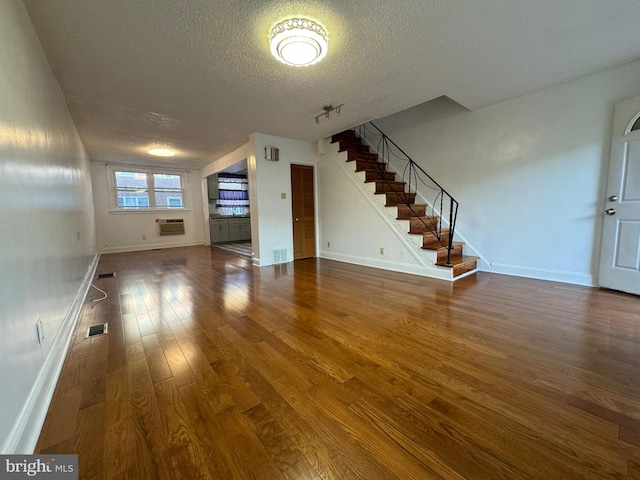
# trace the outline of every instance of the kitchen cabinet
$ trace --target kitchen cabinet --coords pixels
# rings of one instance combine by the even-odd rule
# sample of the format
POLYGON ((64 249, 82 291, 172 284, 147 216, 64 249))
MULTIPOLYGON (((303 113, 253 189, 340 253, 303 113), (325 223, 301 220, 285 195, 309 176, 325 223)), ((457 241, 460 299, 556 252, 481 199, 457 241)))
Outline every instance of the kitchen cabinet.
POLYGON ((250 218, 241 218, 210 218, 210 225, 211 243, 217 243, 235 241, 247 241, 251 240, 251 231, 250 218))
POLYGON ((230 241, 241 241, 240 228, 242 219, 229 219, 229 237, 230 241))
POLYGON ((230 240, 229 233, 229 228, 228 219, 210 219, 210 225, 211 243, 216 243, 227 242, 230 240))
POLYGON ((247 218, 242 220, 244 220, 244 222, 240 223, 240 239, 243 240, 251 240, 251 225, 250 220, 251 219, 247 218))
POLYGON ((212 175, 208 177, 207 178, 208 196, 209 200, 216 200, 218 197, 218 180, 217 175, 212 175))

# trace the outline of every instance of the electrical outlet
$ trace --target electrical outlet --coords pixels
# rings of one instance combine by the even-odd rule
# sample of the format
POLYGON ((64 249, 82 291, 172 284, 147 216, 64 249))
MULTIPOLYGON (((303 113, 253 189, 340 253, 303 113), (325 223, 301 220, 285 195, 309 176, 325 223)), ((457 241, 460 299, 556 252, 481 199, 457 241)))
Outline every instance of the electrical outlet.
POLYGON ((327 243, 327 247, 330 248, 331 248, 331 241, 328 241, 327 243))
POLYGON ((384 255, 384 248, 381 247, 380 250, 380 255, 384 255))
POLYGON ((281 199, 286 199, 287 197, 286 193, 281 193, 281 199))
POLYGON ((36 325, 37 340, 40 345, 42 344, 45 338, 44 335, 42 321, 41 319, 38 319, 35 325, 36 325))
POLYGON ((142 235, 142 240, 146 240, 147 239, 146 235, 142 235))

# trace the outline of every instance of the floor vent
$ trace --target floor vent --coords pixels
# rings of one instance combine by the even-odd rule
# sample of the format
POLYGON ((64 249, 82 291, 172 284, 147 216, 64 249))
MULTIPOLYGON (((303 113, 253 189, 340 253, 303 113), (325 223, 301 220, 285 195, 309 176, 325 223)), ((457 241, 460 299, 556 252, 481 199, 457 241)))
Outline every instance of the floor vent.
POLYGON ((273 253, 273 263, 275 264, 286 263, 288 260, 287 251, 286 247, 282 249, 274 250, 273 253))
POLYGON ((115 276, 116 275, 115 272, 109 272, 111 273, 106 273, 100 274, 96 277, 99 279, 108 278, 111 278, 115 276))
POLYGON ((95 325, 88 328, 86 338, 107 334, 108 328, 107 329, 108 325, 109 324, 105 323, 103 324, 95 325))

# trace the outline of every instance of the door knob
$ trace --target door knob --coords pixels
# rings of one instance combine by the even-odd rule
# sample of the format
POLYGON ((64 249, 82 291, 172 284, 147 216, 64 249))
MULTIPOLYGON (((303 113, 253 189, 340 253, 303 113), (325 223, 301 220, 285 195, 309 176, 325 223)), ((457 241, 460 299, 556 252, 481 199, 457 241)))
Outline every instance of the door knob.
POLYGON ((603 212, 607 215, 615 215, 616 211, 615 209, 611 208, 608 209, 603 212))
POLYGON ((612 202, 617 201, 618 197, 615 195, 610 195, 612 196, 608 197, 608 200, 612 202))
POLYGON ((299 220, 298 216, 297 218, 296 216, 295 221, 298 222, 299 220))

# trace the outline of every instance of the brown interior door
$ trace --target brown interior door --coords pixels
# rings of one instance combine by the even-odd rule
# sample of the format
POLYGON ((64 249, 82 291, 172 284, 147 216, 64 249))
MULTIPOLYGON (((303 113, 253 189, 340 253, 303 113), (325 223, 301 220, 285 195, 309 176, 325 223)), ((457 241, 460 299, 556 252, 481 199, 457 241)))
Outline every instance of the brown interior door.
POLYGON ((313 166, 299 165, 291 164, 291 176, 293 235, 294 260, 315 257, 316 250, 315 239, 315 218, 313 166))

